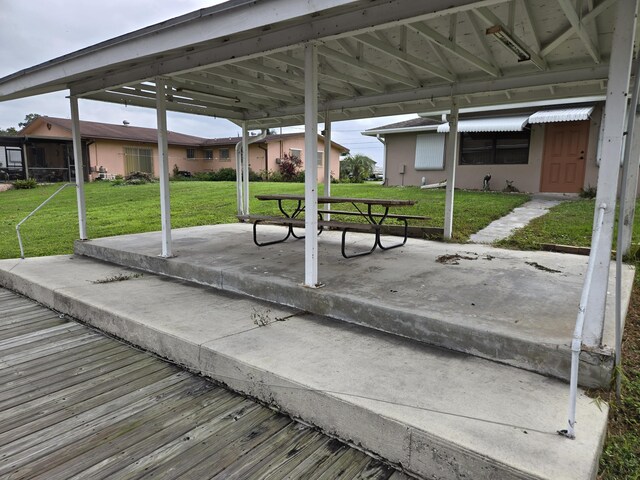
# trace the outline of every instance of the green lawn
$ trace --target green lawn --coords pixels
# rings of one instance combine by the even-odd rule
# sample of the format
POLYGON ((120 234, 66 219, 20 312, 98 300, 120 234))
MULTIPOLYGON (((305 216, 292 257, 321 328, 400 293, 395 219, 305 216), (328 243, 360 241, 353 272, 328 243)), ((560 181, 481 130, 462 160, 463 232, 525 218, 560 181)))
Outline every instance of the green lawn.
MULTIPOLYGON (((611 409, 609 419, 608 434, 600 464, 599 478, 603 480, 617 480, 640 479, 640 292, 640 263, 636 261, 636 275, 632 301, 626 320, 623 350, 623 399, 618 403, 610 392, 592 392, 596 395, 609 400, 611 409)), ((590 246, 595 200, 579 200, 574 202, 563 203, 553 208, 548 214, 533 221, 526 227, 518 231, 508 239, 498 242, 499 246, 521 249, 538 249, 541 243, 553 243, 577 246, 590 246)), ((633 228, 633 242, 637 244, 640 240, 640 215, 636 215, 633 228)), ((640 202, 636 202, 636 211, 640 212, 640 202)), ((616 240, 617 231, 614 235, 613 245, 616 240)))
MULTIPOLYGON (((566 245, 590 247, 595 204, 595 200, 580 199, 576 201, 562 203, 554 208, 547 214, 534 220, 524 228, 519 230, 513 235, 507 239, 497 242, 497 246, 520 249, 539 249, 541 243, 550 243, 566 245)), ((635 216, 632 241, 636 243, 640 242, 640 216, 635 216)), ((636 202, 636 211, 640 211, 640 202, 636 202)), ((617 234, 617 230, 614 234, 614 245, 617 234)))
MULTIPOLYGON (((149 231, 160 230, 159 185, 113 186, 107 182, 95 182, 86 185, 87 222, 88 236, 92 238, 149 231)), ((235 182, 171 182, 172 224, 174 228, 192 226, 236 222, 235 182)), ((74 188, 68 188, 23 225, 21 229, 27 257, 71 253, 78 234, 75 193, 74 188)), ((457 191, 454 218, 454 241, 466 241, 468 236, 527 200, 526 195, 457 191)), ((432 217, 427 226, 443 227, 444 190, 423 190, 413 187, 385 187, 368 184, 332 184, 332 194, 337 196, 412 199, 417 201, 417 206, 405 208, 405 212, 432 217)), ((0 258, 14 258, 20 256, 15 231, 15 225, 57 189, 56 184, 29 190, 12 190, 0 193, 0 258)), ((276 202, 259 202, 252 197, 257 194, 280 193, 303 193, 305 185, 294 183, 265 183, 257 182, 250 185, 251 200, 250 207, 252 213, 276 213, 276 202)))

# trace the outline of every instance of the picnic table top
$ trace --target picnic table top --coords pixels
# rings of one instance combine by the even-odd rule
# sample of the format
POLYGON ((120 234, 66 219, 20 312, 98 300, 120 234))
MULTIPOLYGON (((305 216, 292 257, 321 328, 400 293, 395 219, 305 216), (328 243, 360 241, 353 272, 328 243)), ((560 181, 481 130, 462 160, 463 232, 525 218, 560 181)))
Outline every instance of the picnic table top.
MULTIPOLYGON (((417 202, 413 200, 383 199, 360 198, 342 197, 337 197, 331 196, 327 197, 323 196, 318 196, 318 203, 361 203, 367 205, 394 206, 408 206, 413 205, 417 202)), ((288 194, 272 194, 268 195, 255 195, 258 200, 286 200, 305 201, 305 195, 288 194)))

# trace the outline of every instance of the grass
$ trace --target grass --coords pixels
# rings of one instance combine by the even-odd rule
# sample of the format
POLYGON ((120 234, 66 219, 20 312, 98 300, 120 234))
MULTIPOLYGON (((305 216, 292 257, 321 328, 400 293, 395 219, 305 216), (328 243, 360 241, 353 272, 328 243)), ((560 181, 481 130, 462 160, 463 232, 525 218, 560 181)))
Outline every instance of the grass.
MULTIPOLYGON (((86 185, 87 224, 88 236, 92 238, 160 230, 159 184, 114 187, 109 182, 95 182, 86 185)), ((171 182, 172 227, 176 228, 192 226, 236 222, 235 182, 171 182)), ((62 192, 21 227, 26 256, 40 256, 72 253, 74 240, 78 234, 75 192, 72 187, 62 192)), ((454 241, 466 241, 468 236, 527 200, 526 195, 457 191, 454 218, 454 241)), ((386 187, 368 184, 337 184, 332 186, 332 194, 337 196, 414 199, 418 205, 404 209, 408 213, 432 217, 427 226, 443 227, 444 190, 423 190, 413 187, 386 187)), ((20 254, 14 226, 57 189, 56 184, 29 190, 12 190, 0 193, 0 258, 16 258, 20 254)), ((252 197, 258 194, 281 193, 304 193, 304 184, 276 183, 258 183, 250 185, 251 198, 250 211, 259 214, 277 213, 276 202, 261 202, 252 197)))
MULTIPOLYGON (((550 243, 566 245, 589 247, 591 242, 591 234, 595 205, 595 200, 582 199, 575 201, 562 203, 554 208, 546 215, 535 219, 526 226, 507 239, 497 242, 497 246, 526 250, 539 249, 541 243, 550 243)), ((632 243, 640 243, 640 221, 635 221, 633 230, 632 243)), ((640 212, 640 202, 636 202, 636 211, 640 212)), ((617 235, 617 229, 614 233, 614 242, 617 235)))
MULTIPOLYGON (((622 384, 623 388, 621 401, 617 402, 612 391, 599 391, 590 393, 609 402, 610 408, 608 434, 600 462, 598 478, 602 480, 621 480, 640 479, 640 264, 634 255, 636 274, 631 301, 626 319, 623 346, 622 384)), ((541 243, 553 243, 577 246, 590 246, 595 200, 579 200, 574 202, 566 202, 555 207, 546 215, 535 220, 509 238, 499 242, 499 246, 521 249, 538 249, 541 243)), ((640 239, 640 221, 638 215, 633 226, 633 242, 637 244, 640 239)), ((636 202, 636 211, 639 212, 640 202, 636 202)))

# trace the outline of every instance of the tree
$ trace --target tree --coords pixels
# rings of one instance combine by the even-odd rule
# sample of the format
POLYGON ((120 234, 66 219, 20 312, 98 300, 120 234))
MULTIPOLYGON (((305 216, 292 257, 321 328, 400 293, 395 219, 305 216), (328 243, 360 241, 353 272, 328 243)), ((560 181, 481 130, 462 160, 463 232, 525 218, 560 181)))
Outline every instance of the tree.
MULTIPOLYGON (((18 123, 19 129, 23 129, 35 120, 42 116, 39 114, 31 113, 26 115, 24 120, 18 123)), ((6 129, 0 129, 0 136, 15 136, 19 134, 19 130, 14 127, 9 127, 6 129)))
POLYGON ((373 170, 375 165, 375 161, 365 155, 359 154, 349 155, 340 161, 340 178, 349 178, 352 183, 361 183, 373 175, 373 170))
POLYGON ((15 136, 19 133, 18 132, 15 127, 10 127, 6 129, 0 129, 0 136, 15 136))
POLYGON ((26 115, 24 121, 20 122, 19 123, 18 125, 21 129, 26 127, 30 124, 36 119, 41 117, 41 115, 36 113, 31 113, 26 115))

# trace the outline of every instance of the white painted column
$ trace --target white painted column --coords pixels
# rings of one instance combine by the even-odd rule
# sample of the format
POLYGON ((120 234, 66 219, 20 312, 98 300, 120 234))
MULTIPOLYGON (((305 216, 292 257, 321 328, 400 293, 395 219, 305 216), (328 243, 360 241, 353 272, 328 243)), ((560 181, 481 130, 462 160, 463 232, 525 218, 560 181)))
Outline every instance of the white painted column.
POLYGON ((246 122, 242 122, 242 184, 243 206, 244 206, 243 215, 249 215, 249 136, 246 122))
POLYGON ((77 203, 79 228, 79 239, 84 240, 88 239, 86 227, 86 209, 84 187, 83 156, 80 127, 78 100, 76 96, 70 96, 70 105, 72 125, 72 134, 74 161, 75 168, 77 203))
POLYGON ((318 77, 317 50, 315 44, 307 43, 305 47, 305 166, 305 278, 304 285, 313 288, 318 287, 318 274, 317 207, 317 166, 318 98, 318 77))
POLYGON ((446 159, 447 179, 445 205, 444 228, 444 238, 448 240, 452 239, 453 225, 454 197, 455 180, 458 154, 459 137, 458 139, 458 108, 457 101, 454 97, 452 100, 451 112, 449 118, 449 133, 447 138, 446 153, 446 159))
MULTIPOLYGON (((236 186, 237 208, 237 215, 243 215, 244 210, 243 195, 242 170, 243 172, 242 161, 242 140, 235 145, 236 169, 236 186)), ((245 124, 243 121, 241 125, 243 132, 245 129, 245 124)))
POLYGON ((624 225, 627 227, 622 230, 622 253, 626 255, 630 250, 633 230, 632 226, 634 221, 638 178, 640 166, 640 111, 638 107, 638 101, 640 97, 640 59, 639 57, 634 83, 634 92, 631 106, 628 117, 627 134, 625 145, 625 168, 623 168, 623 174, 625 175, 622 188, 622 195, 624 199, 624 204, 622 216, 624 225))
POLYGON ((171 220, 170 203, 169 173, 166 104, 166 84, 163 78, 158 77, 155 81, 156 85, 157 134, 158 136, 158 148, 159 166, 161 215, 162 233, 162 247, 161 256, 167 258, 172 256, 171 220))
MULTIPOLYGON (((331 122, 328 110, 325 114, 324 125, 324 196, 328 198, 331 194, 331 155, 332 151, 331 142, 331 122)), ((332 204, 328 203, 324 205, 325 210, 330 210, 332 204)), ((326 219, 330 221, 330 214, 326 214, 326 219)), ((339 163, 338 168, 339 170, 339 163)))
MULTIPOLYGON (((638 0, 619 0, 617 7, 617 15, 612 42, 612 51, 610 60, 605 109, 605 120, 602 148, 602 156, 598 176, 596 205, 606 204, 602 232, 597 244, 592 243, 591 248, 595 250, 595 267, 586 309, 583 336, 584 345, 592 347, 599 346, 602 338, 603 327, 608 285, 617 192, 622 153, 623 142, 632 58, 637 6, 638 0)), ((597 217, 597 210, 594 214, 594 224, 597 217)))

